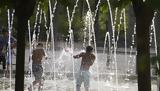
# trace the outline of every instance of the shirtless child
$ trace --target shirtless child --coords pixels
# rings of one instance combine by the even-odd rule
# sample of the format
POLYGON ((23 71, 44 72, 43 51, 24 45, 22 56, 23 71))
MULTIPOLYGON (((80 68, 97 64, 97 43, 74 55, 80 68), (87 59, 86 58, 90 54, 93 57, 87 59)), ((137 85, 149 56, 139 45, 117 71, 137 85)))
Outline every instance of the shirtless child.
POLYGON ((42 60, 45 55, 45 53, 43 49, 43 44, 42 43, 38 43, 37 47, 35 47, 37 48, 33 50, 32 57, 32 70, 34 77, 35 75, 35 80, 33 81, 31 85, 28 89, 30 91, 32 91, 32 84, 34 88, 34 84, 35 86, 38 82, 39 84, 38 91, 41 91, 43 89, 41 87, 43 86, 42 81, 43 68, 42 65, 42 60))
POLYGON ((77 55, 73 56, 75 58, 82 58, 81 63, 80 69, 78 75, 77 79, 76 80, 76 91, 80 91, 80 88, 83 81, 84 83, 84 85, 85 91, 89 91, 90 79, 90 71, 89 73, 90 66, 92 66, 96 57, 94 56, 96 55, 92 54, 93 48, 91 46, 87 46, 86 48, 86 52, 83 52, 77 55))

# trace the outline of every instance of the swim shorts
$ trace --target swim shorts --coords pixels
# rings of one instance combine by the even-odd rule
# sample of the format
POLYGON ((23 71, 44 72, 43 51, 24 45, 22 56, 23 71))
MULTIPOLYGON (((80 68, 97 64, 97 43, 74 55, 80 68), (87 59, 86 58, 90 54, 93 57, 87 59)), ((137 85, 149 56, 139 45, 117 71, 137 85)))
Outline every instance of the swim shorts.
POLYGON ((32 69, 34 77, 35 75, 35 80, 41 80, 42 79, 43 69, 42 65, 40 64, 32 64, 32 69))

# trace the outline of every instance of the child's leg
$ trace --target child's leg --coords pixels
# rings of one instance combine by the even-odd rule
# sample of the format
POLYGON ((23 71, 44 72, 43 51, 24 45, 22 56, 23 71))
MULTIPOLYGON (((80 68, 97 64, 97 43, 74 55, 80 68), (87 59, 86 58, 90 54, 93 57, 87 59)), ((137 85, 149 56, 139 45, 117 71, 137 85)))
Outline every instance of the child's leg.
POLYGON ((87 87, 85 87, 85 91, 89 91, 89 88, 87 87))
POLYGON ((39 88, 40 90, 38 91, 42 91, 43 89, 43 87, 45 79, 42 75, 41 80, 39 84, 39 88))
POLYGON ((31 91, 32 91, 32 90, 34 86, 35 85, 40 82, 38 81, 40 80, 36 80, 35 81, 34 80, 30 86, 29 88, 28 86, 28 90, 31 91))
POLYGON ((83 81, 82 73, 83 72, 79 71, 78 76, 76 80, 76 91, 80 91, 80 88, 83 81))
POLYGON ((4 54, 1 54, 0 57, 0 65, 2 63, 3 70, 3 74, 5 77, 6 67, 6 59, 4 54))
POLYGON ((39 84, 38 91, 42 91, 43 87, 43 85, 44 81, 43 83, 44 79, 42 75, 43 75, 43 68, 40 64, 39 69, 40 69, 38 77, 40 81, 39 80, 39 84))
POLYGON ((3 70, 7 69, 6 68, 6 60, 5 55, 2 54, 0 59, 2 63, 3 67, 3 70))
POLYGON ((40 80, 35 80, 34 82, 33 80, 33 84, 32 82, 33 86, 40 82, 40 80))
POLYGON ((80 88, 80 86, 78 85, 76 85, 76 91, 81 91, 80 88))
POLYGON ((42 91, 43 89, 43 84, 41 80, 39 83, 38 91, 42 91))
POLYGON ((89 91, 90 81, 90 72, 89 71, 85 71, 83 75, 84 77, 84 85, 85 91, 89 91))
POLYGON ((7 63, 5 75, 7 75, 5 76, 9 78, 10 76, 10 65, 11 64, 7 63))
POLYGON ((6 65, 7 63, 6 68, 6 77, 8 77, 9 79, 11 70, 12 62, 12 54, 9 56, 7 53, 7 59, 6 57, 7 62, 6 65))

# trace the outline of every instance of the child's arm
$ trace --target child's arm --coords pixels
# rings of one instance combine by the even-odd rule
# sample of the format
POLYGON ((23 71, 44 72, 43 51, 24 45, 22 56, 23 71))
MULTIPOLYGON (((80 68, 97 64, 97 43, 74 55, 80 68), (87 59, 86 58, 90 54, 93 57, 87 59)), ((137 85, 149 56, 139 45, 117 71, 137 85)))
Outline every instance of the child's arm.
POLYGON ((45 51, 44 50, 43 48, 42 50, 43 54, 43 58, 44 56, 46 60, 47 59, 47 55, 45 51))
POLYGON ((46 51, 44 51, 44 55, 45 59, 48 59, 48 55, 47 55, 46 51))
POLYGON ((81 54, 75 55, 74 54, 73 58, 78 58, 82 57, 83 53, 79 53, 81 54))

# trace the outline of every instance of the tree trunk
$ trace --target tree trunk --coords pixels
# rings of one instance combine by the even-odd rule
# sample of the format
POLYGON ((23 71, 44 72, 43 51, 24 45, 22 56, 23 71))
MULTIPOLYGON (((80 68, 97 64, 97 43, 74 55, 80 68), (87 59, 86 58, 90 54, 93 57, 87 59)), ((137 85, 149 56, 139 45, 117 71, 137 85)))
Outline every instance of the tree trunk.
POLYGON ((17 17, 17 48, 16 63, 16 72, 15 79, 16 77, 15 82, 15 91, 24 91, 24 71, 25 55, 25 39, 26 31, 28 30, 27 28, 28 22, 27 22, 29 18, 33 13, 35 4, 36 4, 35 0, 25 0, 27 1, 19 0, 15 0, 14 4, 15 6, 15 13, 17 17))
POLYGON ((15 79, 16 77, 15 86, 15 91, 24 91, 24 67, 25 53, 25 32, 27 29, 27 19, 19 18, 18 16, 17 20, 18 24, 18 28, 17 31, 18 29, 17 36, 17 49, 16 64, 16 74, 15 79))
POLYGON ((149 30, 153 16, 153 10, 149 7, 145 6, 144 3, 139 1, 133 0, 133 5, 134 11, 136 18, 136 31, 137 47, 137 65, 138 81, 138 91, 151 91, 151 84, 150 67, 150 56, 149 39, 149 30))

